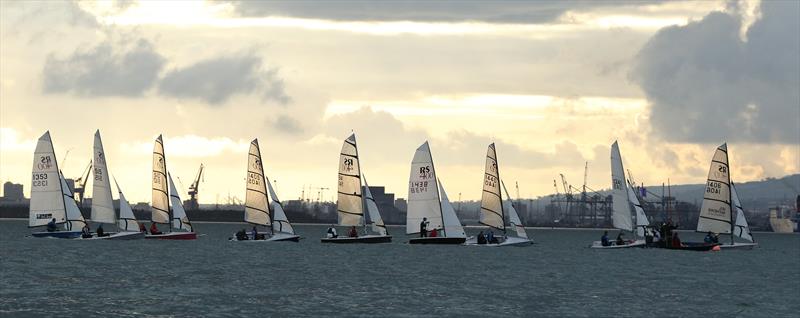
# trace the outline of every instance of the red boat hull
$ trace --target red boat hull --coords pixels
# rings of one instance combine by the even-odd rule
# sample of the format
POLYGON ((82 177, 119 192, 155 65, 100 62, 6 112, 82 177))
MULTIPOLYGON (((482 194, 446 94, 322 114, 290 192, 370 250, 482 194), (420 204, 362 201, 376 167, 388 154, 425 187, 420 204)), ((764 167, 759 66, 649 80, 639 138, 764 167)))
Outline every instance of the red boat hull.
POLYGON ((172 240, 197 240, 197 232, 169 232, 171 233, 155 234, 147 234, 144 239, 151 239, 172 240))

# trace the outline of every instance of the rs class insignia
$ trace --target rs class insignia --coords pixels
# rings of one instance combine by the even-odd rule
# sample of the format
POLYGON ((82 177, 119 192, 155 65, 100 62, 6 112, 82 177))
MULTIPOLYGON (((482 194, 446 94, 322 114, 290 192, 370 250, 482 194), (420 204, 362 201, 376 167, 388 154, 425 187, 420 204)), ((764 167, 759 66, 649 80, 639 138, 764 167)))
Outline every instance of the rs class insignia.
POLYGON ((343 163, 346 171, 352 171, 353 169, 353 159, 351 158, 346 158, 343 163))
POLYGON ((37 165, 38 169, 41 170, 45 170, 51 168, 52 164, 52 160, 50 156, 49 155, 47 156, 43 156, 40 158, 40 162, 37 165))

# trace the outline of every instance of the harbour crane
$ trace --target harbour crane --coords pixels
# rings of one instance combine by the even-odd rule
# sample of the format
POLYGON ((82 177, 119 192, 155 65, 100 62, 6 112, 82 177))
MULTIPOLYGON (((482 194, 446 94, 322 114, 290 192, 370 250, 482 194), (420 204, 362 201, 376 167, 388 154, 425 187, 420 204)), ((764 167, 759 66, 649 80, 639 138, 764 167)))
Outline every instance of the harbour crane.
POLYGON ((195 179, 189 187, 188 193, 189 197, 185 205, 187 205, 187 210, 199 210, 199 203, 198 199, 199 191, 199 183, 204 180, 203 176, 204 166, 201 162, 200 167, 195 179))
POLYGON ((90 160, 87 166, 81 176, 74 181, 75 185, 74 186, 74 196, 78 198, 79 205, 83 207, 83 202, 85 190, 85 186, 88 180, 89 174, 91 170, 92 166, 92 160, 90 160))

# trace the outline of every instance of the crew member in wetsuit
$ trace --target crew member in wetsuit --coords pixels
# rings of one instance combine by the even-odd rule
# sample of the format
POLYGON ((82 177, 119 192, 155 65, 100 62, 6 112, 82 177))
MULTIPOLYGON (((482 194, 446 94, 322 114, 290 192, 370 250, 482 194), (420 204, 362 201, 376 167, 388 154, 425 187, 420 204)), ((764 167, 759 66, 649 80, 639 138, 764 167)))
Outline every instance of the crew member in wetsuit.
POLYGON ((47 223, 47 231, 49 232, 53 232, 57 231, 56 220, 54 217, 50 222, 47 223))
POLYGON ((334 226, 335 225, 331 225, 327 230, 327 237, 330 238, 337 238, 338 236, 338 235, 334 226))
POLYGON ((143 223, 139 223, 139 230, 140 232, 144 232, 146 233, 147 231, 143 223))
POLYGON ((351 237, 355 237, 354 238, 358 236, 357 233, 356 227, 354 226, 352 226, 348 234, 350 238, 351 237))
POLYGON ((616 239, 616 245, 621 246, 621 245, 625 245, 625 240, 624 242, 623 235, 624 233, 621 231, 620 231, 616 239))
POLYGON ((82 230, 82 238, 91 238, 92 236, 89 228, 88 225, 84 225, 83 229, 82 230))
POLYGON ((477 237, 477 244, 484 245, 482 244, 486 244, 486 238, 483 231, 480 231, 477 237))
POLYGON ((99 225, 96 231, 98 237, 101 237, 106 236, 103 229, 102 225, 99 225))
POLYGON ((426 217, 424 217, 420 224, 420 237, 427 237, 427 227, 429 223, 426 217))

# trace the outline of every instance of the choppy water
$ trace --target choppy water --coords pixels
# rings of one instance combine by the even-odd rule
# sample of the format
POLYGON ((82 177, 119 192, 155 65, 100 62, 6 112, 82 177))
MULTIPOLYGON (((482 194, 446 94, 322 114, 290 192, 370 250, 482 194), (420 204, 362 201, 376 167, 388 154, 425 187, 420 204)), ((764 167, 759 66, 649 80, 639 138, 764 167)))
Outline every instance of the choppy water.
MULTIPOLYGON (((755 235, 762 247, 751 251, 694 252, 646 249, 604 251, 585 248, 602 232, 570 230, 529 230, 538 245, 520 248, 484 248, 457 246, 413 246, 402 243, 407 239, 396 236, 393 244, 371 245, 321 245, 318 239, 326 228, 322 226, 295 226, 304 239, 299 243, 228 243, 227 236, 244 225, 228 224, 196 224, 200 232, 207 234, 196 241, 79 241, 25 238, 29 232, 24 221, 0 221, 0 314, 4 316, 134 316, 151 315, 174 316, 396 316, 580 316, 587 317, 736 316, 771 317, 794 316, 800 313, 800 235, 763 234, 755 235)), ((697 234, 685 233, 684 241, 697 234)), ((401 228, 389 228, 399 235, 401 228)))

